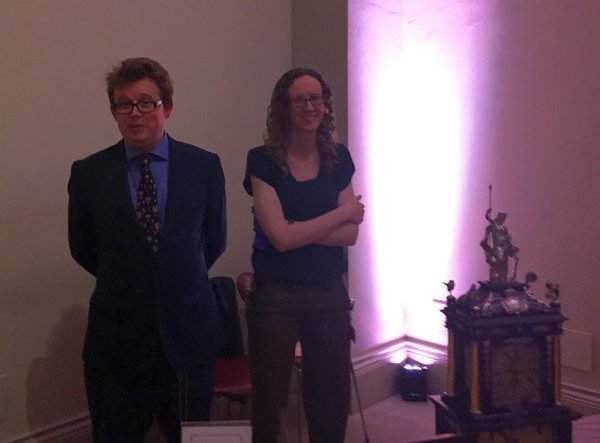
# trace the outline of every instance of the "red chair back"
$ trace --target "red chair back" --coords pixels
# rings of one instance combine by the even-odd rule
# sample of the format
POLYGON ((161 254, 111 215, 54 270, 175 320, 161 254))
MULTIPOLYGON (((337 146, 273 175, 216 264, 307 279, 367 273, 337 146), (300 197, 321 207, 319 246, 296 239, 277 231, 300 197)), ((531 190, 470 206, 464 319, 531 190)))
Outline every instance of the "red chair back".
POLYGON ((246 301, 252 290, 253 278, 254 275, 253 272, 241 272, 237 278, 236 283, 237 289, 241 297, 246 301))

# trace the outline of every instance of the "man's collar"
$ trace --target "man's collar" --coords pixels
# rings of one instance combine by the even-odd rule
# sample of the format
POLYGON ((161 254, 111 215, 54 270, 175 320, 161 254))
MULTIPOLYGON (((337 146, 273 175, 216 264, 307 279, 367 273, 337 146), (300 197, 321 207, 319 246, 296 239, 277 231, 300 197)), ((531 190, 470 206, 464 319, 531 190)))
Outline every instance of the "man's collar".
POLYGON ((127 162, 138 156, 144 152, 149 152, 156 156, 160 158, 168 161, 169 157, 169 138, 166 132, 165 132, 161 140, 149 151, 142 151, 124 142, 125 151, 127 162))

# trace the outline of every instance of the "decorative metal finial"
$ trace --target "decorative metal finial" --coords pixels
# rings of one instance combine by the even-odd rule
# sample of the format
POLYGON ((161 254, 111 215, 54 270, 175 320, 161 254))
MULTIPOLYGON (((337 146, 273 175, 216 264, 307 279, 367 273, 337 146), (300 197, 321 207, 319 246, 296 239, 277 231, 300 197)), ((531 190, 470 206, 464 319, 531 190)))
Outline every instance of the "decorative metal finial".
POLYGON ((452 291, 455 287, 455 283, 452 279, 447 282, 443 283, 446 287, 450 295, 452 296, 452 291))

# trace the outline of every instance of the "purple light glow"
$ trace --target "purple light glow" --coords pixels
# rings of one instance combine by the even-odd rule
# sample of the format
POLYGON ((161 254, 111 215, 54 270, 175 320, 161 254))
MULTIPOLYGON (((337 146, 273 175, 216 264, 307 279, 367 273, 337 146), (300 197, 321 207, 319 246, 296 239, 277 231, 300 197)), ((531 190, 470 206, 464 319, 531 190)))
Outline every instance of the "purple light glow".
POLYGON ((477 25, 479 17, 492 7, 474 1, 426 0, 385 1, 369 2, 350 0, 348 4, 349 20, 349 138, 358 171, 354 188, 362 195, 368 211, 357 245, 350 252, 350 291, 363 307, 355 320, 363 336, 362 346, 367 347, 407 335, 438 343, 445 343, 446 335, 439 309, 432 301, 445 295, 441 283, 456 271, 455 249, 461 206, 462 177, 473 143, 470 139, 472 116, 475 111, 471 96, 477 69, 476 56, 481 36, 477 25))

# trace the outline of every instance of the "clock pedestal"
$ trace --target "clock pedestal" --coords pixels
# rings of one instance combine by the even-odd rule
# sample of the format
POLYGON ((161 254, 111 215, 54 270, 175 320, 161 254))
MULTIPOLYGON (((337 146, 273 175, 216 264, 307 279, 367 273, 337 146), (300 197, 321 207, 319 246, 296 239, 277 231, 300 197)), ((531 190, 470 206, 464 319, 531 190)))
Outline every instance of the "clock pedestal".
POLYGON ((571 421, 581 415, 560 403, 560 336, 565 318, 560 311, 560 305, 555 298, 547 305, 530 296, 528 283, 505 282, 479 282, 479 287, 473 286, 468 293, 458 298, 449 294, 444 312, 448 331, 448 362, 447 391, 441 396, 430 397, 435 406, 437 433, 453 432, 461 435, 467 443, 571 443, 571 421))

